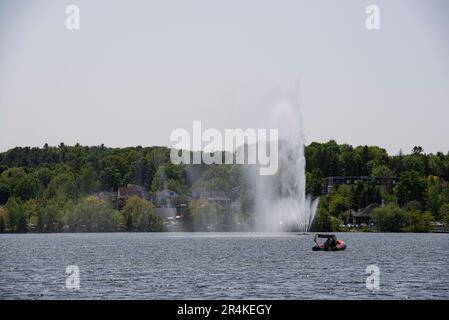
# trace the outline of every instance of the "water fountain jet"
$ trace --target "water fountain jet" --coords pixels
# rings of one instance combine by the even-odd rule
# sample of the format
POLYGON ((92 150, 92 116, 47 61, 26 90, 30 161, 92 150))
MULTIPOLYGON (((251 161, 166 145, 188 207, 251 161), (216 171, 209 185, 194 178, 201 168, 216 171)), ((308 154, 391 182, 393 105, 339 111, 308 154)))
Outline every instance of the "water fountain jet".
POLYGON ((306 183, 304 147, 305 143, 300 108, 298 101, 294 96, 288 96, 274 105, 272 117, 273 123, 272 128, 278 128, 280 137, 279 146, 279 168, 277 174, 270 176, 259 176, 256 171, 252 171, 252 181, 255 191, 255 202, 256 218, 255 225, 256 231, 300 231, 305 232, 309 230, 313 221, 318 203, 318 199, 312 200, 310 196, 306 196, 306 183))

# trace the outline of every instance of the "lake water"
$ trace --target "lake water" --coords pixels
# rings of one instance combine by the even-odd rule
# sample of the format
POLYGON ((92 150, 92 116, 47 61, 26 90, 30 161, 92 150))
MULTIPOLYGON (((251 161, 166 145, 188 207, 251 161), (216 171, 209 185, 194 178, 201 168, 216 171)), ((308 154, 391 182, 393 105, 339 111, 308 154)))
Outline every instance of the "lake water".
POLYGON ((313 235, 289 233, 280 234, 240 233, 98 233, 88 234, 0 234, 0 298, 15 299, 245 299, 426 299, 449 299, 449 234, 405 234, 349 233, 338 234, 347 244, 347 250, 340 252, 312 252, 313 235), (366 288, 366 267, 373 264, 379 266, 379 289, 372 291, 366 288), (68 265, 77 265, 79 269, 80 289, 66 289, 65 284, 68 276, 65 272, 68 265))

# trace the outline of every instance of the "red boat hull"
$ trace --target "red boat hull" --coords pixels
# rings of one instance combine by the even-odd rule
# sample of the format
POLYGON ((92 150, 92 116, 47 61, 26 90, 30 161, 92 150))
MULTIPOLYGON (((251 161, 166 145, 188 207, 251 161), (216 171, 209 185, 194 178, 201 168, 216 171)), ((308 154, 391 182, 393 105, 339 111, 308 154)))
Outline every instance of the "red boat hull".
POLYGON ((325 244, 320 244, 318 248, 318 246, 313 247, 313 250, 316 251, 321 251, 319 250, 327 251, 331 250, 332 251, 341 251, 346 249, 346 245, 344 241, 340 240, 337 240, 337 243, 335 247, 331 247, 328 245, 324 243, 325 244))

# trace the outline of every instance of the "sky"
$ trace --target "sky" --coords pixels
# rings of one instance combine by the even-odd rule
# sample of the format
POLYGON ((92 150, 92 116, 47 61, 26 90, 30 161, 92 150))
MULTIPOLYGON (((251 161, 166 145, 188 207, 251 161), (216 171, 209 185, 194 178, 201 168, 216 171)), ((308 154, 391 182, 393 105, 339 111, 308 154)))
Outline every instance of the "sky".
POLYGON ((446 0, 344 0, 340 1, 260 0, 192 0, 136 1, 87 0, 55 1, 0 0, 0 152, 18 146, 36 146, 66 144, 98 145, 102 143, 109 147, 170 145, 170 133, 177 128, 192 130, 192 121, 201 120, 204 128, 266 128, 272 105, 290 91, 298 91, 306 143, 333 140, 354 145, 377 145, 396 155, 401 148, 407 154, 417 144, 427 152, 449 152, 449 4, 446 0), (77 5, 80 10, 80 30, 67 30, 65 22, 67 5, 77 5), (367 5, 377 5, 380 10, 380 30, 368 30, 365 26, 367 5))

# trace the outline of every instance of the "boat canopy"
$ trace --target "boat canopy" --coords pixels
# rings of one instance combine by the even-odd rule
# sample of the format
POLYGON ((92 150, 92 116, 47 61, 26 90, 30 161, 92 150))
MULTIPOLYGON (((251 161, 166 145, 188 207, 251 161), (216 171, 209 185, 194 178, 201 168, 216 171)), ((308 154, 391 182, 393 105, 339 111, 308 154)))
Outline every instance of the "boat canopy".
POLYGON ((333 234, 316 234, 316 237, 321 238, 327 238, 327 239, 331 238, 335 238, 336 236, 333 234))

